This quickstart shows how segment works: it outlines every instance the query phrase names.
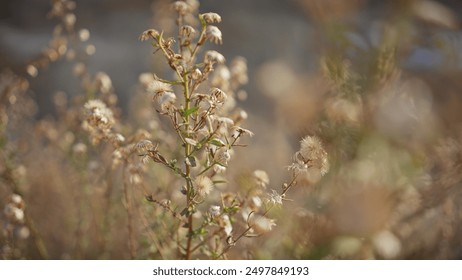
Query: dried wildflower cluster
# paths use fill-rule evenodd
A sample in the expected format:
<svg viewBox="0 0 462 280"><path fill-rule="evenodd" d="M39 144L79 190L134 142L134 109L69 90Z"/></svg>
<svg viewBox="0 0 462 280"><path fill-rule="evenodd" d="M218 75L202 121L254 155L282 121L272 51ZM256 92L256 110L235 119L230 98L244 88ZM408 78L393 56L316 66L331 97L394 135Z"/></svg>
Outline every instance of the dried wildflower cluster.
<svg viewBox="0 0 462 280"><path fill-rule="evenodd" d="M70 61L74 60L79 56L83 55L90 56L95 53L95 46L87 43L90 37L90 33L88 29L76 30L76 23L77 19L74 11L76 7L76 2L69 0L52 0L52 8L48 15L48 18L59 20L53 31L53 36L47 48L43 50L41 55L29 63L26 68L26 72L32 77L36 77L39 73L39 69L47 67L51 63L63 58L63 57ZM78 48L74 44L75 41L82 43ZM79 69L83 71L83 65L80 65Z"/></svg>
<svg viewBox="0 0 462 280"><path fill-rule="evenodd" d="M21 196L17 194L14 194L10 196L8 203L5 206L3 210L3 220L2 237L8 241L0 248L0 255L2 259L16 259L20 257L20 253L15 247L15 240L24 240L30 237L30 231L26 224L25 217L25 203Z"/></svg>
<svg viewBox="0 0 462 280"><path fill-rule="evenodd" d="M196 249L197 242L204 242L209 238L217 238L231 242L233 230L232 216L239 210L237 197L228 195L226 199L222 198L222 205L210 205L209 200L217 200L217 184L222 184L226 170L236 147L241 146L240 141L243 136L253 136L252 132L240 126L247 117L247 114L235 106L238 98L245 98L245 93L237 89L247 82L247 68L244 58L234 59L230 66L226 66L224 56L215 50L203 50L206 43L223 44L222 31L215 25L221 22L221 16L215 13L198 14L199 27L193 24L198 21L190 18L197 13L198 1L176 1L171 5L177 16L178 32L177 38L169 37L161 31L150 29L143 32L140 37L141 41L151 41L157 53L161 54L176 76L172 81L153 74L145 89L150 93L157 112L169 119L183 148L181 157L170 159L164 154L148 139L141 140L136 146L139 154L144 160L148 158L163 165L183 178L184 184L179 190L185 197L185 207L180 213L183 218L181 226L187 229L182 238L186 239L185 244L179 244L184 258L190 258ZM208 252L202 251L210 256L217 255L222 245ZM207 215L199 214L204 210L203 205L210 208ZM217 227L213 234L207 234L208 227Z"/></svg>

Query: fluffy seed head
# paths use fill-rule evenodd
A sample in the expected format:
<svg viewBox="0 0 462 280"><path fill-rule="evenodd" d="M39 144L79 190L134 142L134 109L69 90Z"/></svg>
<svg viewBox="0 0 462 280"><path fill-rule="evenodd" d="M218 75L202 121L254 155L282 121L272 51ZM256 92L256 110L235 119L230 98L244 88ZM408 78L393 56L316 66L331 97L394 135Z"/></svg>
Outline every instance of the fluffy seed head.
<svg viewBox="0 0 462 280"><path fill-rule="evenodd" d="M145 41L152 38L152 39L156 39L159 35L159 32L157 30L153 29L148 29L141 34L139 38L140 41Z"/></svg>
<svg viewBox="0 0 462 280"><path fill-rule="evenodd" d="M295 156L302 159L300 160L309 167L315 168L320 170L322 175L324 175L328 172L329 168L329 163L327 157L327 153L324 149L320 140L320 139L314 136L306 136L301 142L301 146L300 151Z"/></svg>
<svg viewBox="0 0 462 280"><path fill-rule="evenodd" d="M259 185L261 187L266 188L270 181L268 175L265 171L261 170L255 170L253 173L253 177L255 178L257 185Z"/></svg>
<svg viewBox="0 0 462 280"><path fill-rule="evenodd" d="M217 51L210 50L205 53L204 63L217 63L221 64L225 62L225 57Z"/></svg>
<svg viewBox="0 0 462 280"><path fill-rule="evenodd" d="M210 24L215 23L220 23L221 21L221 16L219 14L210 12L208 13L201 14L206 23Z"/></svg>
<svg viewBox="0 0 462 280"><path fill-rule="evenodd" d="M206 27L206 36L208 40L216 44L222 44L222 33L219 29L218 27L211 25Z"/></svg>
<svg viewBox="0 0 462 280"><path fill-rule="evenodd" d="M211 191L213 188L213 183L211 179L209 177L205 176L200 176L195 179L196 189L199 195L203 197L207 196Z"/></svg>

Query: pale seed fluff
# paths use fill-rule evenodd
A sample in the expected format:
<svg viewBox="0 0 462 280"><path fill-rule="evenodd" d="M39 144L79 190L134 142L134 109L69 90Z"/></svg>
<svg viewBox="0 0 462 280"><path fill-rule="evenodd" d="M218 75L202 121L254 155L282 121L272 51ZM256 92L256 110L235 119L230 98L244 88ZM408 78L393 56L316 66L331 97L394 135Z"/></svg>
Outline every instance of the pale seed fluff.
<svg viewBox="0 0 462 280"><path fill-rule="evenodd" d="M220 23L221 21L222 20L220 15L216 13L211 12L207 13L201 14L206 23L210 24L213 23Z"/></svg>
<svg viewBox="0 0 462 280"><path fill-rule="evenodd" d="M221 54L219 52L212 50L210 50L205 53L204 62L207 63L217 63L221 64L225 62L225 57Z"/></svg>
<svg viewBox="0 0 462 280"><path fill-rule="evenodd" d="M188 4L186 2L180 1L175 1L172 5L173 9L181 15L186 15L189 11L190 13L190 8Z"/></svg>
<svg viewBox="0 0 462 280"><path fill-rule="evenodd" d="M88 122L92 125L99 125L101 124L110 126L111 125L115 122L114 119L113 112L108 108L104 102L98 99L88 100L84 105L84 107L86 111L87 117Z"/></svg>
<svg viewBox="0 0 462 280"><path fill-rule="evenodd" d="M208 195L212 190L214 185L212 180L209 177L205 176L198 176L195 180L195 184L197 193L201 196L204 197Z"/></svg>
<svg viewBox="0 0 462 280"><path fill-rule="evenodd" d="M268 232L272 230L272 229L276 224L274 219L270 219L266 217L259 214L251 214L248 221L255 233L260 234Z"/></svg>
<svg viewBox="0 0 462 280"><path fill-rule="evenodd" d="M402 248L401 242L392 232L384 230L380 232L374 236L372 242L374 246L375 251L382 257L386 259L393 259L398 257L400 253Z"/></svg>
<svg viewBox="0 0 462 280"><path fill-rule="evenodd" d="M304 163L308 165L308 167L319 169L321 171L321 175L325 175L329 169L329 164L327 156L327 152L325 151L319 138L312 136L306 136L301 142L301 147L299 152L299 156L301 156Z"/></svg>
<svg viewBox="0 0 462 280"><path fill-rule="evenodd" d="M148 151L153 149L154 147L153 143L149 140L145 139L140 141L135 145L135 149L139 152L144 153Z"/></svg>
<svg viewBox="0 0 462 280"><path fill-rule="evenodd" d="M209 213L212 217L216 217L220 215L221 210L220 206L216 205L211 205L209 209Z"/></svg>
<svg viewBox="0 0 462 280"><path fill-rule="evenodd" d="M276 191L273 189L271 193L268 194L268 198L267 202L274 205L282 205L283 201L283 197Z"/></svg>
<svg viewBox="0 0 462 280"><path fill-rule="evenodd" d="M220 218L222 218L220 222L221 222L221 225L224 230L224 231L227 236L231 236L232 230L233 230L232 225L231 223L228 215L224 215Z"/></svg>
<svg viewBox="0 0 462 280"><path fill-rule="evenodd" d="M171 85L157 80L153 80L148 87L148 90L152 92L156 95L158 95L167 92L172 92L173 90Z"/></svg>
<svg viewBox="0 0 462 280"><path fill-rule="evenodd" d="M266 187L269 183L270 182L268 174L263 170L256 170L253 172L253 176L258 186L263 187L261 188L266 188Z"/></svg>
<svg viewBox="0 0 462 280"><path fill-rule="evenodd" d="M216 44L222 44L222 33L218 27L211 25L206 27L206 36L208 40Z"/></svg>

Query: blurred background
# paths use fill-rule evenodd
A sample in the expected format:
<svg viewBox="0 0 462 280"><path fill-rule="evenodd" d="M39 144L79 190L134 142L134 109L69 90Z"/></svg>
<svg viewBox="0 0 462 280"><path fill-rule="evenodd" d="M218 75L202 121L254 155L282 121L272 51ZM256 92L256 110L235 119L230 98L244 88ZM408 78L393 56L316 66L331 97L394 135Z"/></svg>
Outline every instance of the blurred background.
<svg viewBox="0 0 462 280"><path fill-rule="evenodd" d="M330 174L322 178L309 173L288 198L292 200L275 212L277 227L265 237L244 242L242 252L232 254L231 258L263 258L426 259L457 259L462 257L461 192L462 169L461 126L462 117L461 36L462 3L458 1L414 0L379 1L369 0L251 0L220 1L200 0L200 12L216 12L222 16L223 45L212 46L229 60L239 55L247 59L249 82L244 88L247 98L238 103L248 114L247 127L255 133L247 150L237 153L232 175L237 183L254 169L262 169L269 173L272 188L277 188L289 178L287 168L302 138L308 135L317 135L325 144L331 164ZM86 38L79 44L88 73L104 72L110 77L122 120L134 115L132 104L138 90L139 77L144 72L165 73L160 56L153 56L151 46L138 40L139 33L150 28L170 30L174 23L167 16L167 1L78 0L75 9L75 30L88 30L79 34ZM59 117L56 94L63 93L70 99L82 93L75 62L66 55L30 68L31 63L46 54L57 21L47 18L51 5L46 0L3 0L0 4L0 67L26 77L35 103L33 121ZM94 240L88 240L77 251L72 237L63 237L56 231L67 213L55 213L64 207L66 191L38 183L41 172L32 158L47 155L31 152L31 143L17 166L27 166L27 187L24 192L37 225L51 258L126 258L122 248L104 253L88 250ZM59 169L64 159L60 157L46 173L56 185L65 184L65 172ZM68 222L63 231L78 235L87 227ZM25 253L28 258L43 258L36 240L37 252ZM48 225L41 216L51 212ZM7 181L3 180L3 194L7 193ZM22 133L12 132L15 141ZM123 234L111 241L124 240Z"/></svg>

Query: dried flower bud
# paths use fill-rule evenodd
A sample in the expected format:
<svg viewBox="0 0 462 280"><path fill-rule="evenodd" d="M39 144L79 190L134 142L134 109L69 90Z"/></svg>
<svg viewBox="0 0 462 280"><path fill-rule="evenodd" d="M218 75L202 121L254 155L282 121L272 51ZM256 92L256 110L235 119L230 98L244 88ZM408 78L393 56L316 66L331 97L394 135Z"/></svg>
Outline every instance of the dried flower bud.
<svg viewBox="0 0 462 280"><path fill-rule="evenodd" d="M86 154L87 150L87 146L83 143L78 143L74 145L72 149L74 154L78 155L82 155Z"/></svg>
<svg viewBox="0 0 462 280"><path fill-rule="evenodd" d="M261 170L255 170L253 173L253 175L256 181L257 185L258 185L261 187L266 188L270 181L268 175L265 171Z"/></svg>
<svg viewBox="0 0 462 280"><path fill-rule="evenodd" d="M220 23L221 21L221 16L216 13L208 12L210 13L206 13L202 14L202 16L206 23L210 24L213 23Z"/></svg>
<svg viewBox="0 0 462 280"><path fill-rule="evenodd" d="M208 40L216 44L222 44L222 33L219 29L218 27L211 25L206 27L206 36Z"/></svg>
<svg viewBox="0 0 462 280"><path fill-rule="evenodd" d="M96 99L92 100L90 100L85 103L84 107L86 110L87 117L87 121L92 125L98 126L102 125L108 127L106 126L111 126L114 122L113 112L107 107L105 103L100 100Z"/></svg>
<svg viewBox="0 0 462 280"><path fill-rule="evenodd" d="M268 219L267 217L257 214L252 214L249 219L248 222L252 227L257 234L261 234L264 233L271 231L274 225L275 226L276 225L275 220L271 219Z"/></svg>
<svg viewBox="0 0 462 280"><path fill-rule="evenodd" d="M183 16L187 14L191 10L188 4L182 1L175 1L172 5L173 10L174 10L179 13L178 14Z"/></svg>
<svg viewBox="0 0 462 280"><path fill-rule="evenodd" d="M226 101L227 97L226 93L224 93L221 89L217 88L212 88L211 91L210 96L211 94L212 100L213 102L222 103L224 103Z"/></svg>
<svg viewBox="0 0 462 280"><path fill-rule="evenodd" d="M192 37L196 34L196 30L191 26L189 25L185 25L181 27L180 31L180 35L183 36L188 37L188 38Z"/></svg>
<svg viewBox="0 0 462 280"><path fill-rule="evenodd" d="M221 211L220 206L216 205L212 205L212 207L211 205L209 209L209 213L212 217L216 217L219 216Z"/></svg>
<svg viewBox="0 0 462 280"><path fill-rule="evenodd" d="M156 80L155 80L149 85L148 90L153 92L156 96L162 94L166 92L173 92L172 87L170 84L164 83L160 81Z"/></svg>
<svg viewBox="0 0 462 280"><path fill-rule="evenodd" d="M153 39L157 39L159 35L160 35L158 31L154 29L150 29L145 31L140 35L139 40L141 41L145 41L151 38Z"/></svg>
<svg viewBox="0 0 462 280"><path fill-rule="evenodd" d="M204 62L207 63L219 63L221 64L225 62L225 59L223 55L216 51L210 50L211 51L207 51L205 54Z"/></svg>
<svg viewBox="0 0 462 280"><path fill-rule="evenodd" d="M193 80L200 80L198 79L202 78L202 72L198 69L196 67L196 70L195 68L193 72L192 70L191 76Z"/></svg>

